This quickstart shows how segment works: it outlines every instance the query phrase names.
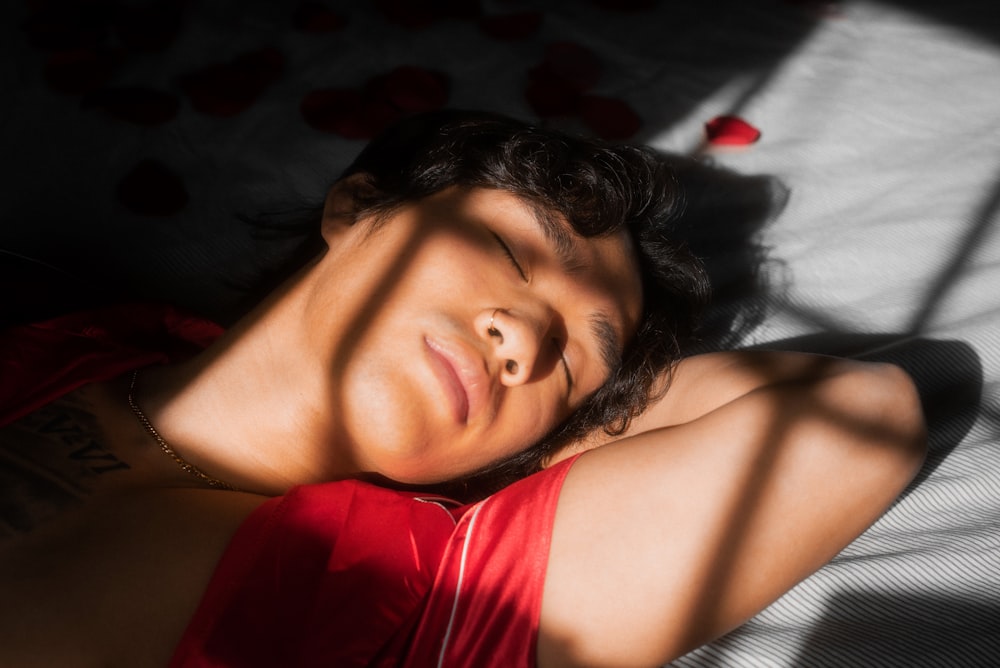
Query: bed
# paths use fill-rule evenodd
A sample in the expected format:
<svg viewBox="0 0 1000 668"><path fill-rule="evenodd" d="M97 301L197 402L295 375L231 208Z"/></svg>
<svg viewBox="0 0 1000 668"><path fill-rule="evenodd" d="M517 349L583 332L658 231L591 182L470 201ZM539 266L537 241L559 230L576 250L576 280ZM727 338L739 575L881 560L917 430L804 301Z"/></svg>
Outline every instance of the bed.
<svg viewBox="0 0 1000 668"><path fill-rule="evenodd" d="M737 631L676 661L677 666L983 666L1000 662L1000 122L1000 11L987 2L843 2L799 1L678 3L637 0L566 3L507 0L408 2L234 2L28 0L4 4L0 24L2 104L0 264L7 280L21 281L4 310L35 315L112 293L173 302L226 323L242 308L246 278L232 268L266 264L291 242L281 234L265 234L247 219L273 212L279 229L286 213L309 209L371 134L402 113L446 106L494 110L568 129L697 156L700 166L681 175L691 184L691 243L705 255L719 292L701 345L799 348L897 362L916 378L930 425L930 458L916 481L876 525L826 566Z"/></svg>

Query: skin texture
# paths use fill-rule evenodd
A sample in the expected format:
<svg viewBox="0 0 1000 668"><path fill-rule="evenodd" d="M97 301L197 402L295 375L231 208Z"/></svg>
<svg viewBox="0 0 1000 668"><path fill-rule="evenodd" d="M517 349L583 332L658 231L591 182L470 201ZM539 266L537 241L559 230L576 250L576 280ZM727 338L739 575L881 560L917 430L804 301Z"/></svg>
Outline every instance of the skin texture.
<svg viewBox="0 0 1000 668"><path fill-rule="evenodd" d="M550 430L603 383L607 374L605 336L593 323L602 320L617 342L610 351L615 357L636 327L641 307L640 279L625 234L593 239L574 237L564 258L529 207L502 191L452 188L399 209L381 226L371 217L355 221L346 187L339 186L329 196L321 230L331 248L201 355L185 365L152 370L142 377L142 406L163 437L203 471L250 491L277 494L294 485L373 473L406 483L438 482L467 473L519 451ZM246 378L267 378L267 383L247 383Z"/></svg>
<svg viewBox="0 0 1000 668"><path fill-rule="evenodd" d="M736 353L709 354L680 362L671 391L621 441L578 444L587 451L572 467L559 499L544 592L538 654L540 666L657 666L735 627L835 555L883 512L918 470L924 453L924 426L911 380L897 368L794 353ZM164 665L231 534L263 497L198 489L144 490L102 500L31 535L20 551L0 553L0 584L7 605L0 606L0 664L21 666ZM50 639L52 628L65 629L57 644Z"/></svg>
<svg viewBox="0 0 1000 668"><path fill-rule="evenodd" d="M602 340L591 323L600 314L623 341L639 318L638 282L623 238L603 238L576 250L582 268L569 275L531 211L505 193L453 190L393 213L395 221L380 228L354 218L335 187L328 201L322 230L332 248L198 359L143 376L142 406L166 439L199 467L253 491L278 493L292 483L374 471L409 482L445 478L512 452L562 418L604 379ZM658 665L733 628L827 561L878 517L912 478L922 462L925 430L911 380L895 367L791 353L734 352L693 357L678 364L670 390L616 442L599 435L570 447L554 459L588 449L569 473L559 499L544 593L538 651L540 666ZM113 473L140 477L96 491L83 505L0 549L0 666L164 666L233 532L264 496L175 487L186 483L129 414L121 380L77 398L96 419L92 432L105 451L131 467ZM465 419L427 341L483 365L486 388ZM522 268L510 262L499 235ZM384 412L376 425L372 406Z"/></svg>
<svg viewBox="0 0 1000 668"><path fill-rule="evenodd" d="M744 352L709 355L682 361L668 395L632 427L632 436L600 448L598 440L581 446L594 448L573 465L560 496L545 587L538 655L541 666L654 666L670 660L736 627L827 561L865 529L889 506L918 470L925 452L925 432L918 399L910 379L896 367L799 354Z"/></svg>
<svg viewBox="0 0 1000 668"><path fill-rule="evenodd" d="M137 400L160 434L184 457L209 474L265 496L280 493L292 485L375 473L406 482L438 481L465 473L520 450L551 429L605 381L608 355L616 356L636 326L641 307L640 279L625 234L556 245L557 234L520 200L504 192L451 189L394 211L386 223L355 216L346 188L334 186L326 203L322 232L331 247L202 354L185 363L145 370L137 386ZM0 546L0 665L164 665L231 534L264 496L204 490L158 449L125 405L128 378L84 387L0 433L0 444L31 454L30 466L78 492L54 511L50 504L30 520L39 527ZM51 629L66 629L54 642Z"/></svg>
<svg viewBox="0 0 1000 668"><path fill-rule="evenodd" d="M0 585L5 599L0 608L0 665L22 668L58 666L165 667L211 575L214 566L238 525L264 498L255 495L199 489L148 489L98 497L93 503L65 515L28 536L19 550L0 551Z"/></svg>
<svg viewBox="0 0 1000 668"><path fill-rule="evenodd" d="M616 357L638 321L641 304L641 284L624 234L588 240L572 234L569 258L562 258L529 207L507 192L453 188L403 209L373 232L328 210L323 229L333 250L320 262L324 277L309 296L307 313L335 316L308 329L319 337L306 343L308 349L330 348L319 357L322 365L332 369L332 414L338 415L337 441L348 445L360 468L408 482L433 482L493 462L539 439L603 383L609 371L605 362L602 333L591 324L599 318L606 320L618 342L611 350ZM370 309L371 300L346 315L341 305L343 294L376 295L377 310ZM452 366L468 390L468 402L461 396L457 406L443 363ZM336 330L349 324L335 347L326 342L327 332ZM381 406L377 421L371 418L371 406ZM563 262L573 262L571 274Z"/></svg>

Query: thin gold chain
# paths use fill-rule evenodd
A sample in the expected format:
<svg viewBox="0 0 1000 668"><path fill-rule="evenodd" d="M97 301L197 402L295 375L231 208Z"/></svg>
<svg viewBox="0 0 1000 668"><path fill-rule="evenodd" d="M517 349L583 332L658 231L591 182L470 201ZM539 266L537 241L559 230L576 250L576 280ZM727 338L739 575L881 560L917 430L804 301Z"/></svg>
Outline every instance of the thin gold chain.
<svg viewBox="0 0 1000 668"><path fill-rule="evenodd" d="M238 491L236 487L228 483L210 476L206 474L193 464L187 461L176 452L158 433L136 402L134 394L139 370L133 370L127 398L130 407L137 419L144 428L157 443L163 452L171 458L183 470L214 488L234 491Z"/></svg>

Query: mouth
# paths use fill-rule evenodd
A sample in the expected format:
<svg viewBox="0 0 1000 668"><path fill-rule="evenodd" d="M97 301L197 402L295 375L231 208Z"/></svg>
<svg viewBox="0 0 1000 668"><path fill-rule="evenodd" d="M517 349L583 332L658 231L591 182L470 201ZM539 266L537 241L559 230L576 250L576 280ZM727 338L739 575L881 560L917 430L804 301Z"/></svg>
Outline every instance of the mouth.
<svg viewBox="0 0 1000 668"><path fill-rule="evenodd" d="M470 414L474 414L483 401L482 392L485 371L477 358L468 354L464 349L425 337L425 343L432 370L443 388L456 422L467 424Z"/></svg>

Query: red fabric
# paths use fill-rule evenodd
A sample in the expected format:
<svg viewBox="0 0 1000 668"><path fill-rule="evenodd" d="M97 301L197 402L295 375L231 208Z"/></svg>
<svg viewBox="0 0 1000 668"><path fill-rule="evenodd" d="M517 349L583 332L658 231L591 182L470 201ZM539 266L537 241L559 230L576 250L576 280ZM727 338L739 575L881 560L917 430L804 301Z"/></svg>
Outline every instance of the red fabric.
<svg viewBox="0 0 1000 668"><path fill-rule="evenodd" d="M171 667L232 666L248 667L398 665L398 657L382 651L404 643L415 613L430 586L445 543L455 524L449 512L437 505L416 501L412 496L354 481L341 482L296 488L284 496L266 502L240 528L218 566L203 599L175 653Z"/></svg>
<svg viewBox="0 0 1000 668"><path fill-rule="evenodd" d="M169 306L145 304L125 304L59 317L43 322L0 330L0 427L34 411L66 393L86 384L110 379L138 367L189 357L205 347L222 333L221 327L209 321L185 314Z"/></svg>
<svg viewBox="0 0 1000 668"><path fill-rule="evenodd" d="M556 506L563 481L577 457L576 456L518 482L467 509L449 542L405 666L534 666L543 589Z"/></svg>
<svg viewBox="0 0 1000 668"><path fill-rule="evenodd" d="M172 660L172 668L280 666L534 666L543 584L558 493L573 458L513 485L477 504L462 507L445 499L389 490L356 480L297 487L284 496L266 501L241 525L222 558ZM132 304L78 314L0 332L0 425L5 424L84 384L109 379L137 367L177 359L202 349L222 332L218 326L165 307Z"/></svg>
<svg viewBox="0 0 1000 668"><path fill-rule="evenodd" d="M265 502L240 528L217 567L213 579L171 662L171 668L358 666L446 666L509 667L534 666L542 594L553 520L559 491L572 459L521 481L479 503L449 510L447 500L394 491L357 481L345 481L295 488L283 497Z"/></svg>

